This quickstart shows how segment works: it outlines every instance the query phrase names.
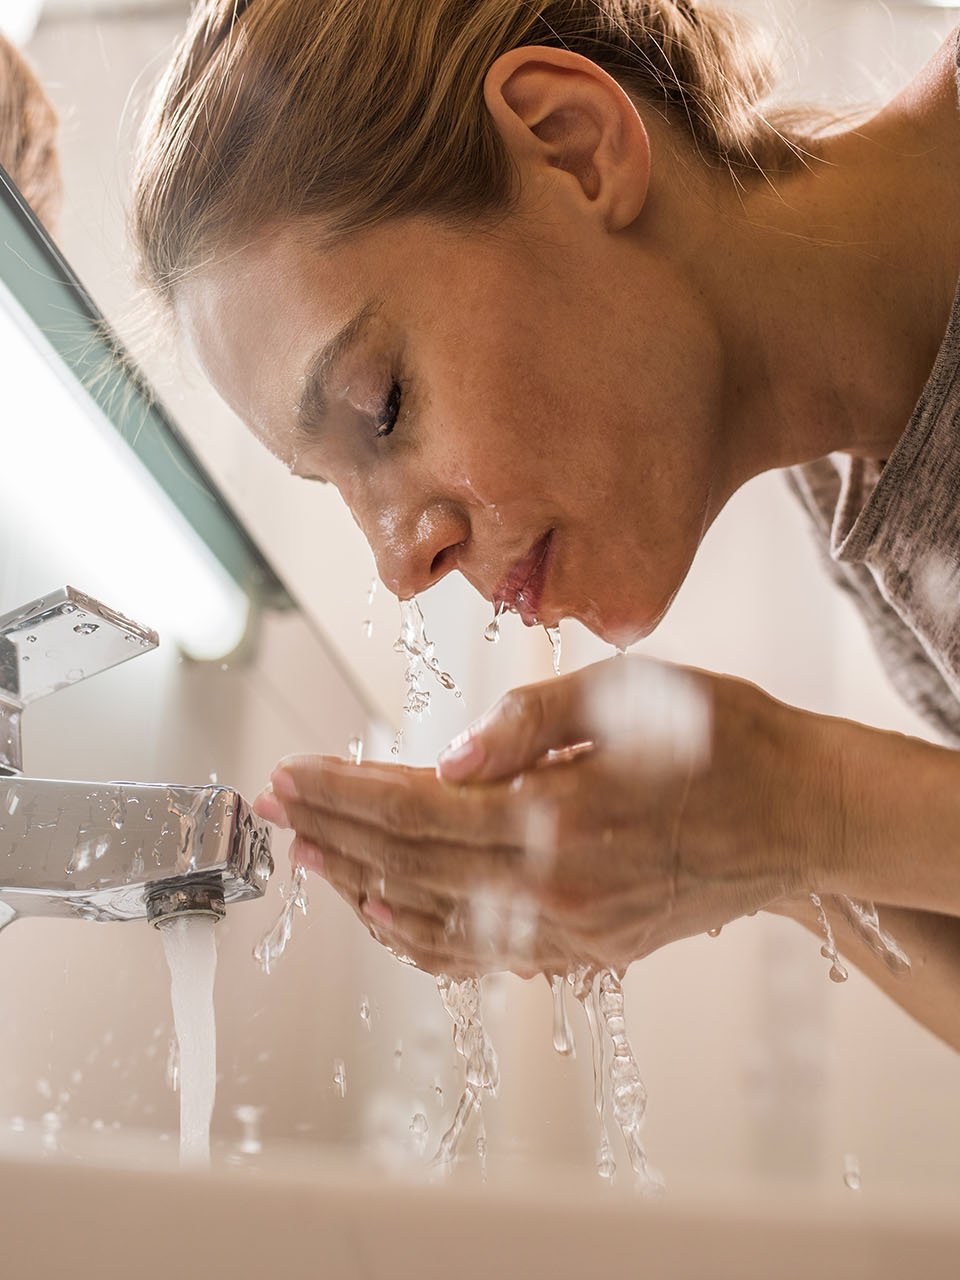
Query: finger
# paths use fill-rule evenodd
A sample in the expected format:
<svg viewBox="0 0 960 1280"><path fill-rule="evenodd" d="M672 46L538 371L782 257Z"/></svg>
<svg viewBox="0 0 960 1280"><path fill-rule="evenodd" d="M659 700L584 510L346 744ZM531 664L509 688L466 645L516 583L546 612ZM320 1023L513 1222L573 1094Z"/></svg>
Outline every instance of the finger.
<svg viewBox="0 0 960 1280"><path fill-rule="evenodd" d="M439 756L437 774L446 781L490 782L528 771L547 759L551 752L563 752L565 757L589 745L617 747L625 763L649 776L680 771L705 759L709 749L710 725L709 684L695 673L647 659L622 656L554 680L511 691L491 711Z"/></svg>
<svg viewBox="0 0 960 1280"><path fill-rule="evenodd" d="M347 763L331 757L299 756L285 758L273 773L272 788L288 816L296 805L307 805L329 814L349 818L411 840L451 839L458 844L481 847L488 844L509 845L513 843L516 810L506 784L480 791L469 787L459 790L440 784L433 771L393 765Z"/></svg>
<svg viewBox="0 0 960 1280"><path fill-rule="evenodd" d="M522 862L522 853L514 846L482 846L433 838L411 839L355 819L288 802L291 823L298 834L324 850L332 850L364 868L369 879L382 876L414 883L422 890L438 894L458 895L477 885L501 884L511 881Z"/></svg>
<svg viewBox="0 0 960 1280"><path fill-rule="evenodd" d="M385 904L384 910L397 906L447 919L454 915L455 905L452 899L423 891L421 887L402 880L388 880L368 867L357 863L329 845L322 848L299 836L291 846L291 859L328 881L342 897L356 907L358 903L367 902ZM379 923L390 923L382 910L379 914Z"/></svg>
<svg viewBox="0 0 960 1280"><path fill-rule="evenodd" d="M532 768L551 751L571 747L589 739L591 731L582 694L583 671L548 681L512 690L502 697L488 713L450 744L438 758L437 775L447 782L486 782L509 778Z"/></svg>

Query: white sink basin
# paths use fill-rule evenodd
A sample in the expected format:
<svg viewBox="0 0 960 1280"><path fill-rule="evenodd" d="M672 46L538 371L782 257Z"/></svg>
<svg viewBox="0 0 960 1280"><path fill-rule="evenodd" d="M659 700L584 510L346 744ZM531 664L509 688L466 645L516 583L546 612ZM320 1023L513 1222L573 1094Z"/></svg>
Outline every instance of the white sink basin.
<svg viewBox="0 0 960 1280"><path fill-rule="evenodd" d="M60 1280L69 1275L107 1280L170 1280L171 1276L257 1280L321 1276L325 1280L482 1280L637 1276L647 1280L883 1280L957 1278L960 1242L955 1198L860 1193L831 1199L789 1193L681 1195L643 1202L625 1186L608 1189L586 1174L525 1165L481 1185L467 1168L440 1185L392 1178L332 1149L279 1149L241 1167L217 1162L210 1173L180 1172L173 1167L175 1152L143 1137L121 1133L103 1138L98 1156L0 1157L0 1246L3 1277Z"/></svg>

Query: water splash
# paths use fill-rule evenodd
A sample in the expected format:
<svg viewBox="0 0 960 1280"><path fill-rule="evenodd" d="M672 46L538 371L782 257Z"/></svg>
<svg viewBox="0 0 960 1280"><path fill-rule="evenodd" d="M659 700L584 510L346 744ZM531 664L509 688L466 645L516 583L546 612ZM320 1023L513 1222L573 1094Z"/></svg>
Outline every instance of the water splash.
<svg viewBox="0 0 960 1280"><path fill-rule="evenodd" d="M597 1160L597 1172L600 1177L612 1183L616 1173L616 1165L610 1144L606 1116L606 1105L604 1089L604 1045L601 1031L599 1010L594 979L594 971L582 965L566 978L575 997L582 1006L591 1037L594 1083L594 1106L599 1120L600 1142Z"/></svg>
<svg viewBox="0 0 960 1280"><path fill-rule="evenodd" d="M435 646L426 635L423 615L415 598L400 602L401 618L401 631L393 649L406 657L407 667L404 676L407 686L407 695L404 707L404 714L420 716L429 710L431 693L423 684L424 677L431 676L444 688L453 692L459 697L461 693L454 679L440 667L435 655Z"/></svg>
<svg viewBox="0 0 960 1280"><path fill-rule="evenodd" d="M838 955L833 932L820 898L816 893L811 892L809 897L817 912L818 924L825 940L820 949L821 956L830 961L829 977L833 981L838 983L846 981L848 977L848 972Z"/></svg>
<svg viewBox="0 0 960 1280"><path fill-rule="evenodd" d="M844 895L837 895L835 901L840 913L860 941L882 960L890 971L899 976L909 973L911 969L910 959L893 937L881 927L877 906L871 902L858 902Z"/></svg>
<svg viewBox="0 0 960 1280"><path fill-rule="evenodd" d="M206 916L186 916L170 920L159 927L171 976L171 997L180 1057L180 1163L208 1166L210 1158L210 1126L216 1091L216 1032L213 997L217 955L215 930L216 921Z"/></svg>
<svg viewBox="0 0 960 1280"><path fill-rule="evenodd" d="M566 1009L565 997L566 981L562 975L555 975L550 978L553 1000L553 1046L556 1052L563 1056L575 1056L575 1044Z"/></svg>
<svg viewBox="0 0 960 1280"><path fill-rule="evenodd" d="M553 671L556 676L560 676L561 646L561 637L559 625L552 627L544 627L545 632L550 642L552 651L552 661Z"/></svg>
<svg viewBox="0 0 960 1280"><path fill-rule="evenodd" d="M442 1137L433 1162L434 1166L447 1167L455 1160L465 1127L475 1111L482 1119L482 1104L484 1093L495 1097L499 1084L499 1065L496 1053L482 1023L481 989L479 979L471 977L457 982L445 975L438 975L437 985L443 1006L453 1024L453 1039L456 1052L464 1060L465 1074L464 1086L452 1122Z"/></svg>
<svg viewBox="0 0 960 1280"><path fill-rule="evenodd" d="M624 1000L620 979L610 970L603 970L598 975L595 988L599 1012L604 1022L612 1047L609 1075L614 1116L621 1133L633 1170L644 1193L657 1193L663 1190L662 1179L650 1168L640 1133L646 1108L647 1097L636 1060L626 1035Z"/></svg>
<svg viewBox="0 0 960 1280"><path fill-rule="evenodd" d="M283 954L292 935L294 910L299 909L305 916L308 904L305 885L307 872L303 866L297 866L286 889L282 890L283 906L275 924L260 938L253 951L253 958L260 966L265 974L270 974L273 967Z"/></svg>
<svg viewBox="0 0 960 1280"><path fill-rule="evenodd" d="M485 627L483 634L483 638L487 641L494 644L499 643L500 635L501 617L505 608L505 601L501 601L499 605L495 610L493 620Z"/></svg>

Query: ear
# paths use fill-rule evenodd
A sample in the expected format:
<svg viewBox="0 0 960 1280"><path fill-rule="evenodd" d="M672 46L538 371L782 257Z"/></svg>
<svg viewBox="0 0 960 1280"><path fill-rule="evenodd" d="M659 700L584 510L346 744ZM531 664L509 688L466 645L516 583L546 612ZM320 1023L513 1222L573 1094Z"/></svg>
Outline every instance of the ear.
<svg viewBox="0 0 960 1280"><path fill-rule="evenodd" d="M515 48L497 59L484 78L485 104L524 181L549 175L564 182L570 194L600 216L607 230L619 230L631 224L639 215L646 199L650 174L650 140L635 105L620 85L599 66L577 53L541 46Z"/></svg>

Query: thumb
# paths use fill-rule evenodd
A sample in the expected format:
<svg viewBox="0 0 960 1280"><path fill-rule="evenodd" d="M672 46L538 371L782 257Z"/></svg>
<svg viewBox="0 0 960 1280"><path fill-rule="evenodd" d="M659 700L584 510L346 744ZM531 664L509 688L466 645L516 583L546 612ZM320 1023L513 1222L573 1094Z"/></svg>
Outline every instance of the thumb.
<svg viewBox="0 0 960 1280"><path fill-rule="evenodd" d="M583 743L591 737L584 710L585 702L582 696L582 671L510 691L483 717L451 742L438 758L437 775L442 780L450 782L485 782L510 777L534 767L549 751L569 748Z"/></svg>

